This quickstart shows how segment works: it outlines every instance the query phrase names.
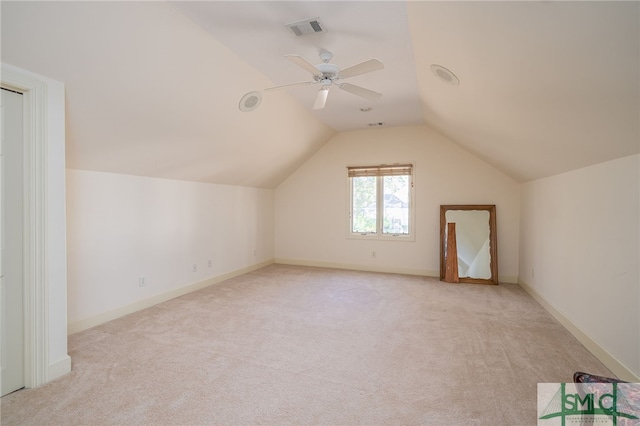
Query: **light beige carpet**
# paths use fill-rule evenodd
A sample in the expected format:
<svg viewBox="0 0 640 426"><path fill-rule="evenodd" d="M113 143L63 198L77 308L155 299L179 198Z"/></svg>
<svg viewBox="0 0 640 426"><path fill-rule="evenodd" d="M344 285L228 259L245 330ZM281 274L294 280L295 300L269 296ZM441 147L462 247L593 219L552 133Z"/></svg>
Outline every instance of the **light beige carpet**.
<svg viewBox="0 0 640 426"><path fill-rule="evenodd" d="M19 391L1 399L1 425L207 425L364 424L491 425L535 425L537 382L569 382L576 370L611 376L609 371L517 285L490 286L444 283L432 278L279 265L272 265L71 336L69 344L73 372L40 388Z"/></svg>

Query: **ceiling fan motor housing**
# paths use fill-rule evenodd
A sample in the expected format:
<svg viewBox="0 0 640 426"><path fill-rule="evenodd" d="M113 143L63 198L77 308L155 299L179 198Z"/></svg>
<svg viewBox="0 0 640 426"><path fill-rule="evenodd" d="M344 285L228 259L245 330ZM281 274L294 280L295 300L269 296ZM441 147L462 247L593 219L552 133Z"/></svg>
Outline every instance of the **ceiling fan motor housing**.
<svg viewBox="0 0 640 426"><path fill-rule="evenodd" d="M339 69L336 65L328 63L323 63L316 66L318 70L322 75L318 77L318 80L323 80L327 78L331 79L331 80L335 79L339 71Z"/></svg>

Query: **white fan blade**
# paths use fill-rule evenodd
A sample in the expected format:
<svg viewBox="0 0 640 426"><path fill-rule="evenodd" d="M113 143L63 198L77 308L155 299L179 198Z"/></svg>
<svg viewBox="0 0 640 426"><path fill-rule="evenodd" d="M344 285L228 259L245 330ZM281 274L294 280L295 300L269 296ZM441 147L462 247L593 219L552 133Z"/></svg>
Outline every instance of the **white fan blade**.
<svg viewBox="0 0 640 426"><path fill-rule="evenodd" d="M313 75L321 74L319 70L314 66L306 60L300 56L296 55L289 54L285 56L288 60L302 68Z"/></svg>
<svg viewBox="0 0 640 426"><path fill-rule="evenodd" d="M372 59L352 66L342 70L338 74L340 78L347 78L366 73L382 69L385 68L383 64L380 60L376 59Z"/></svg>
<svg viewBox="0 0 640 426"><path fill-rule="evenodd" d="M329 88L323 88L318 91L318 92L314 105L313 104L313 109L323 109L325 106L329 90L327 89Z"/></svg>
<svg viewBox="0 0 640 426"><path fill-rule="evenodd" d="M360 96L373 101L377 101L381 98L382 94L362 87L347 83L343 83L338 85L341 89L353 94Z"/></svg>
<svg viewBox="0 0 640 426"><path fill-rule="evenodd" d="M278 86L267 88L263 90L264 92L281 89L284 88L298 86L314 84L316 82L306 81L305 82L301 82L288 84Z"/></svg>

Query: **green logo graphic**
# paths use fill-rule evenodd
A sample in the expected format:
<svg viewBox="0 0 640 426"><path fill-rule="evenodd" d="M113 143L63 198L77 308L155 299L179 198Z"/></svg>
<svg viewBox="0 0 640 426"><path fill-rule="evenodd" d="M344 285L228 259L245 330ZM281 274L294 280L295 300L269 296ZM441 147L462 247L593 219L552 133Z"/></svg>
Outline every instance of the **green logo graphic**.
<svg viewBox="0 0 640 426"><path fill-rule="evenodd" d="M624 418L634 420L639 419L636 415L638 409L631 406L622 392L619 391L617 383L610 383L572 384L576 391L575 393L568 392L565 383L561 383L560 387L542 413L539 419L543 420L560 417L562 426L565 426L567 417L572 416L607 416L611 421L613 425L617 425L618 418Z"/></svg>

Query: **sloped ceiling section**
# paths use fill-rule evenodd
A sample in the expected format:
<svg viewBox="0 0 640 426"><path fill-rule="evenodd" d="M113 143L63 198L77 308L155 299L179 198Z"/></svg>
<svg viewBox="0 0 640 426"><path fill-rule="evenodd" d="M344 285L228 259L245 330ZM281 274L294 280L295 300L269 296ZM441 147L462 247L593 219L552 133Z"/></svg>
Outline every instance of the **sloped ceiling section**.
<svg viewBox="0 0 640 426"><path fill-rule="evenodd" d="M162 2L2 2L2 61L64 82L66 86L67 167L72 168L183 180L273 188L310 156L336 132L285 93L276 93L263 101L263 106L250 113L243 113L237 108L242 95L255 88L269 87L273 83L214 39L168 3Z"/></svg>
<svg viewBox="0 0 640 426"><path fill-rule="evenodd" d="M541 1L537 2L409 2L407 7L425 121L441 133L517 180L527 181L638 153L640 145L640 2L557 2ZM461 82L457 87L445 84L436 78L430 69L430 64L440 64L454 72Z"/></svg>
<svg viewBox="0 0 640 426"><path fill-rule="evenodd" d="M64 2L2 2L2 61L60 80L67 85L67 167L196 181L274 188L336 132L367 127L369 122L385 122L389 127L426 124L511 177L524 182L640 152L640 1L564 2L350 1ZM386 65L383 70L356 76L350 82L384 93L379 102L364 102L358 97L333 88L325 110L310 109L318 86L295 87L266 93L261 106L251 113L239 112L238 101L247 92L307 79L311 76L282 57L285 53L298 54L315 64L319 48L333 50L335 63L343 68L376 56ZM329 30L326 34L295 38L285 29L284 23L318 16ZM461 84L454 86L437 79L430 65L440 64L456 74Z"/></svg>

